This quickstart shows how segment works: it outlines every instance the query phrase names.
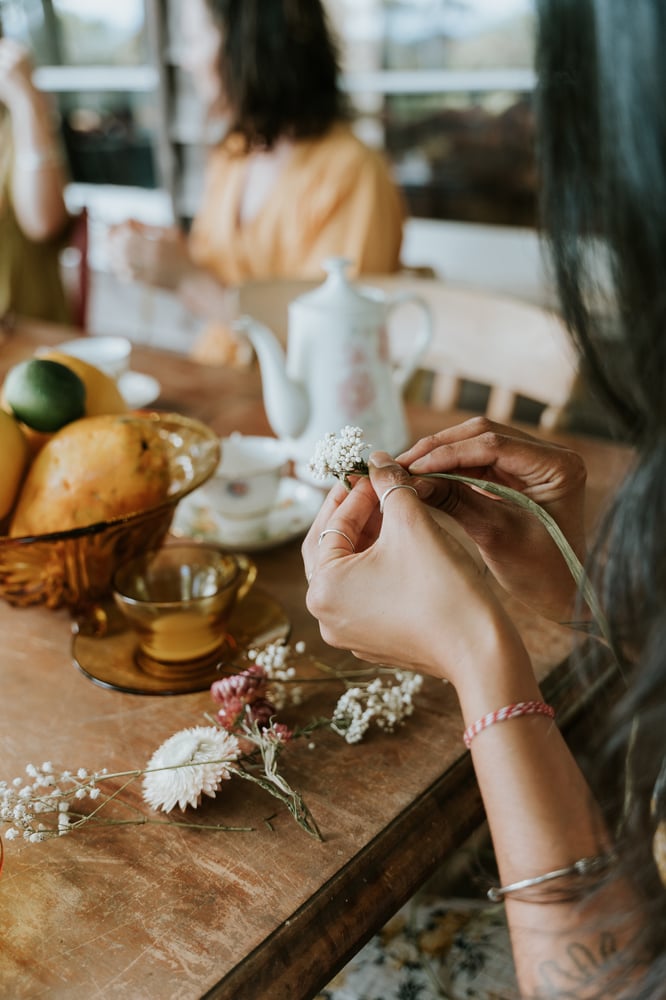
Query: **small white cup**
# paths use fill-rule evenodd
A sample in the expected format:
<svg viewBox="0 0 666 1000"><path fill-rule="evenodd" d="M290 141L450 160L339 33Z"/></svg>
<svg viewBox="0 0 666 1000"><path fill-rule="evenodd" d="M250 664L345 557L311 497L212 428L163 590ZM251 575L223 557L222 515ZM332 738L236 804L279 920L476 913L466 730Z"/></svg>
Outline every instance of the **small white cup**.
<svg viewBox="0 0 666 1000"><path fill-rule="evenodd" d="M131 340L119 336L91 335L65 342L57 346L59 351L84 361L100 369L112 378L117 380L120 376L129 370L132 347Z"/></svg>
<svg viewBox="0 0 666 1000"><path fill-rule="evenodd" d="M247 536L264 525L276 502L281 479L288 459L286 446L276 438L235 433L221 440L221 460L213 477L199 489L214 509L230 540Z"/></svg>

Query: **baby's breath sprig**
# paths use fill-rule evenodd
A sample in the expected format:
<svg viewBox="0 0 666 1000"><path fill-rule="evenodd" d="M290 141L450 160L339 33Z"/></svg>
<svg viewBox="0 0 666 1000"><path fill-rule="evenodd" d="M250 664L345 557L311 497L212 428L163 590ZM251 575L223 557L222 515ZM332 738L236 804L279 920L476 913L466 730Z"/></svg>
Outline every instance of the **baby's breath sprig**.
<svg viewBox="0 0 666 1000"><path fill-rule="evenodd" d="M366 684L349 687L339 699L335 707L331 724L333 730L344 737L347 743L356 743L362 740L372 722L379 728L389 732L404 724L406 718L412 715L414 708L413 695L419 691L423 682L421 675L405 671L394 670L389 682L378 677Z"/></svg>
<svg viewBox="0 0 666 1000"><path fill-rule="evenodd" d="M338 433L330 432L316 444L309 466L314 478L327 480L333 477L341 480L350 488L349 475L368 475L367 456L372 447L363 440L362 428L346 425Z"/></svg>
<svg viewBox="0 0 666 1000"><path fill-rule="evenodd" d="M21 838L32 844L75 832L85 825L98 826L142 825L149 824L186 826L201 829L203 825L170 820L157 820L142 813L140 809L122 797L122 793L141 777L149 787L156 781L164 787L167 798L173 797L174 788L182 793L182 807L198 803L201 793L210 795L210 771L227 768L230 758L227 753L223 759L215 759L221 744L214 738L215 730L209 730L207 749L201 753L201 739L188 757L179 752L179 759L162 757L162 763L155 763L158 750L147 768L110 773L107 769L91 772L84 768L57 773L50 761L26 766L26 778L17 777L8 782L0 780L0 822L8 825L4 837L9 841ZM233 827L216 824L204 828L229 832L250 831L252 827ZM154 806L168 812L176 805L177 798L169 808L164 808L166 800ZM185 730L170 739L183 739L183 734L191 734L193 730ZM118 815L118 809L124 809L128 815ZM192 758L197 752L200 759L194 762ZM108 784L119 786L107 791Z"/></svg>

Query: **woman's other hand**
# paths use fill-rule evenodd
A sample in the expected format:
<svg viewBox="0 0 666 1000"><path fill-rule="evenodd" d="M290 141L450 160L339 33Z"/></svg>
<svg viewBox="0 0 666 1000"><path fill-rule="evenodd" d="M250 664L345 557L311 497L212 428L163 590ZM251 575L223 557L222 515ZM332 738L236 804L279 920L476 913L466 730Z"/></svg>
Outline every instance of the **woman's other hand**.
<svg viewBox="0 0 666 1000"><path fill-rule="evenodd" d="M135 281L170 290L177 290L189 275L192 268L185 236L177 227L161 227L149 226L133 219L110 228L107 239L107 247L110 265L116 274L125 280Z"/></svg>
<svg viewBox="0 0 666 1000"><path fill-rule="evenodd" d="M425 438L397 459L415 478L424 473L443 472L458 473L512 487L538 503L554 518L579 558L584 561L586 549L584 521L585 466L580 456L564 448L479 417ZM464 529L478 547L488 567L506 590L547 617L557 621L569 621L575 612L576 589L573 579L557 546L541 523L531 515L512 504L450 480L422 479L419 483L419 494L426 503L452 516Z"/></svg>
<svg viewBox="0 0 666 1000"><path fill-rule="evenodd" d="M332 489L302 546L305 569L310 582L307 598L308 609L319 620L322 637L333 647L349 649L362 659L424 672L450 680L460 692L469 683L479 690L479 678L485 675L491 688L500 662L510 663L523 678L527 673L533 685L529 660L517 633L483 574L465 549L441 527L411 489L395 489L387 497L382 516L378 500L390 486L410 484L408 473L385 453L377 453L370 467L371 478L358 480L350 493L341 485Z"/></svg>

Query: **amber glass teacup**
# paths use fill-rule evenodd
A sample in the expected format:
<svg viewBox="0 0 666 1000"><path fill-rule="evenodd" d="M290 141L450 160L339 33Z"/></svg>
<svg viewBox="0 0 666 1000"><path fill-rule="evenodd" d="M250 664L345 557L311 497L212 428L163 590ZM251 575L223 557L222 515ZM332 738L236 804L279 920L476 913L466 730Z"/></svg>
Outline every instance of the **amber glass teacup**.
<svg viewBox="0 0 666 1000"><path fill-rule="evenodd" d="M138 636L140 666L145 670L160 676L174 676L181 668L189 673L190 665L205 662L223 646L228 639L227 624L235 605L248 593L256 578L256 565L244 555L223 552L214 545L184 542L170 545L141 555L120 566L113 577L114 601Z"/></svg>

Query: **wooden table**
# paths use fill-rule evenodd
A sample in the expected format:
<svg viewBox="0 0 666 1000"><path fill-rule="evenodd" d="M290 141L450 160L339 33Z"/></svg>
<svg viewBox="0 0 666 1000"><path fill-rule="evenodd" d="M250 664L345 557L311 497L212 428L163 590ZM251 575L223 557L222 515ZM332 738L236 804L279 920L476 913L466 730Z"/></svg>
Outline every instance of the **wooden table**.
<svg viewBox="0 0 666 1000"><path fill-rule="evenodd" d="M0 879L0 997L54 1000L194 1000L205 996L233 1000L297 1000L312 997L481 821L483 812L468 753L464 752L458 708L452 689L428 678L407 727L392 735L376 735L353 747L331 734L316 734L312 750L300 740L285 753L283 771L304 796L322 832L322 844L307 836L280 805L246 782L232 781L192 817L210 823L252 825L252 833L215 833L155 826L87 830L40 845L5 844L5 870ZM0 780L21 774L26 764L51 760L56 769L143 768L154 749L177 729L206 723L202 714L214 708L207 692L164 698L123 694L91 684L72 664L69 614L2 606ZM223 434L237 428L250 433L268 433L257 373L204 369L179 356L136 347L132 367L155 375L164 387L158 406L198 416ZM305 585L298 541L258 555L259 584L281 602L293 625L292 635L332 663L341 655L324 647L304 604ZM574 638L569 632L507 602L547 689L561 679ZM582 452L590 468L591 521L626 468L630 457L626 448L590 439L559 439ZM42 343L55 342L64 332L36 327L21 329L0 346L0 373ZM409 415L415 437L453 420L453 415L411 408ZM299 721L330 711L335 695L317 694L300 709ZM583 709L584 699L570 697L559 717L564 721ZM563 700L558 686L549 696Z"/></svg>

